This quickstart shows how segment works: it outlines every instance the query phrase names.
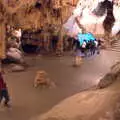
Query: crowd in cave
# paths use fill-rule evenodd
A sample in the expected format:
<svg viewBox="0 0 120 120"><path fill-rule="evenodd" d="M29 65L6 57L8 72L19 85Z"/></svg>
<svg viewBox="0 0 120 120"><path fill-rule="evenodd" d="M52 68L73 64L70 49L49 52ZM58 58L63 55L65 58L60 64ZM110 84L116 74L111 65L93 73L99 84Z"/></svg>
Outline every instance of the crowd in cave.
<svg viewBox="0 0 120 120"><path fill-rule="evenodd" d="M90 32L89 35L85 34L87 36L87 37L84 37L84 40L78 37L78 35L74 36L64 35L63 38L63 49L62 53L58 51L59 35L59 31L57 31L56 26L49 25L48 34L46 34L46 30L44 35L44 29L36 30L38 31L25 30L23 31L19 28L15 28L8 25L6 26L7 42L7 52L6 50L7 59L4 61L15 62L21 63L24 62L23 53L32 54L36 54L41 55L39 54L45 55L52 54L60 56L64 54L64 52L68 52L73 51L74 55L78 58L77 59L81 57L87 57L93 55L97 52L98 53L100 53L100 49L101 41L96 39ZM80 33L78 34L83 35L84 35L84 34ZM92 37L88 37L91 36L92 35Z"/></svg>

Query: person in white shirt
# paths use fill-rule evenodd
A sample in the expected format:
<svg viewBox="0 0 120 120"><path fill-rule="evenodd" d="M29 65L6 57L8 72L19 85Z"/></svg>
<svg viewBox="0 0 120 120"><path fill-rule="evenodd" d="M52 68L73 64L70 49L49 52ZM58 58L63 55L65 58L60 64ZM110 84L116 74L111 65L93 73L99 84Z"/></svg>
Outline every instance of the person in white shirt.
<svg viewBox="0 0 120 120"><path fill-rule="evenodd" d="M82 45L81 48L81 52L86 56L87 55L87 51L86 46L87 45L86 40L84 40Z"/></svg>

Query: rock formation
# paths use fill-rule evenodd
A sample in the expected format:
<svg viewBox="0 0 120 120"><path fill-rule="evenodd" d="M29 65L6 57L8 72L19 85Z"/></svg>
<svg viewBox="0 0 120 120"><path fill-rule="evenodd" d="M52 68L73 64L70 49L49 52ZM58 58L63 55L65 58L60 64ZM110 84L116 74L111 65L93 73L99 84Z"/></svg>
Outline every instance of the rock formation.
<svg viewBox="0 0 120 120"><path fill-rule="evenodd" d="M87 1L77 0L46 0L48 1L40 0L26 0L28 1L22 0L3 0L1 1L0 2L0 21L1 21L5 20L7 24L9 24L15 26L20 27L23 29L39 29L42 27L46 26L46 24L53 24L58 26L56 27L60 27L61 24L65 23L68 18L72 13L74 8L79 5L82 8L87 7L91 7L93 4L94 0ZM108 5L109 3L105 2L107 3L107 9L109 9L109 11L107 12L109 19L112 13L110 10L112 10L112 6ZM116 3L117 6L119 6L119 0ZM105 30L106 28L109 32L109 30L105 25ZM108 0L104 0L106 1ZM96 4L98 4L97 2ZM102 7L101 9L103 9ZM99 12L100 14L100 11ZM105 22L106 24L106 21Z"/></svg>
<svg viewBox="0 0 120 120"><path fill-rule="evenodd" d="M51 25L56 27L59 30L57 31L61 31L61 27L62 25L68 18L72 13L72 10L76 4L78 0L45 0L47 1L41 0L16 0L4 0L0 1L0 22L11 26L15 28L20 28L23 30L29 30L36 31L34 30L44 29L45 33L46 34L49 30ZM63 34L60 32L59 32L59 33Z"/></svg>
<svg viewBox="0 0 120 120"><path fill-rule="evenodd" d="M107 87L113 83L117 80L119 80L120 78L120 62L117 62L116 64L112 66L110 72L108 73L101 79L100 80L99 85L98 83L97 87L103 89L101 88L106 88Z"/></svg>
<svg viewBox="0 0 120 120"><path fill-rule="evenodd" d="M103 77L102 82L104 82L107 80L111 82L111 76L112 74L112 79L114 79L114 84L111 85L106 87L106 89L104 85L104 89L91 90L78 93L64 100L56 105L47 112L39 116L39 115L29 120L119 120L120 118L120 79L120 64L119 62L112 66L110 73L106 75Z"/></svg>
<svg viewBox="0 0 120 120"><path fill-rule="evenodd" d="M21 0L15 1L17 0L4 0L2 1L1 2L1 6L3 10L2 13L2 17L3 15L5 20L6 19L9 24L11 24L19 26L24 29L37 29L47 24L54 24L58 25L67 18L71 14L70 9L74 7L72 6L77 3L77 0L71 0L69 3L69 0L46 0L48 1L40 0L26 0L28 1ZM74 1L76 3L71 3Z"/></svg>

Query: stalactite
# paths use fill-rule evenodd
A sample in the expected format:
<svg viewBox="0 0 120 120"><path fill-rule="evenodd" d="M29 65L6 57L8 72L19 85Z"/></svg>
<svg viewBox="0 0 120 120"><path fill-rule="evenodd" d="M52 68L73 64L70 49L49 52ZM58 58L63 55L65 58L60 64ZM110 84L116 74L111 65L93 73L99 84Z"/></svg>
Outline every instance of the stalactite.
<svg viewBox="0 0 120 120"><path fill-rule="evenodd" d="M107 4L107 15L103 23L104 28L107 33L111 33L111 30L113 25L115 21L115 19L113 13L113 2L108 1L106 0Z"/></svg>

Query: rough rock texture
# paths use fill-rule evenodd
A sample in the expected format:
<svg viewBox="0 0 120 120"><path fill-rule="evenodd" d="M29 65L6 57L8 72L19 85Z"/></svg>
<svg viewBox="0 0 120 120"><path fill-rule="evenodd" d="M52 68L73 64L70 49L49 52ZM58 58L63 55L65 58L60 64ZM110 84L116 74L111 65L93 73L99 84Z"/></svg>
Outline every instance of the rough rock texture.
<svg viewBox="0 0 120 120"><path fill-rule="evenodd" d="M107 87L111 84L112 84L115 79L114 80L114 75L110 73L109 73L103 77L100 81L98 85L98 88L103 88Z"/></svg>
<svg viewBox="0 0 120 120"><path fill-rule="evenodd" d="M59 103L54 107L46 113L42 115L34 117L34 118L30 120L119 120L120 118L120 75L118 75L115 82L110 86L106 88L97 90L92 90L79 93L71 97L66 99L60 103ZM116 70L116 72L114 71L113 75L115 75L119 74L120 70ZM109 77L109 74L105 75ZM114 65L113 67L115 68ZM111 75L110 78L111 80ZM120 67L120 64L119 65ZM113 68L112 69L113 71Z"/></svg>
<svg viewBox="0 0 120 120"><path fill-rule="evenodd" d="M74 8L77 3L78 0L40 0L2 0L0 2L0 23L6 24L11 26L15 28L20 28L23 30L28 30L35 31L41 29L43 29L45 34L47 34L49 31L50 33L49 29L51 25L56 26L58 32L59 30L59 36L62 36L61 27L68 18L72 13L72 9ZM58 48L59 46L61 50L62 42L62 38L58 38L60 39L60 45L58 42ZM3 36L2 33L1 36Z"/></svg>
<svg viewBox="0 0 120 120"><path fill-rule="evenodd" d="M112 119L119 116L118 111L119 111L119 106L114 112L114 108L116 107L116 102L118 99L118 93L115 92L111 90L106 90L108 89L101 91L100 90L96 91L92 91L80 93L73 96L65 100L54 107L49 111L46 113L42 115L32 119L33 120L118 120L116 119ZM118 105L119 103L119 102L117 103ZM117 112L115 112L116 110Z"/></svg>
<svg viewBox="0 0 120 120"><path fill-rule="evenodd" d="M53 24L59 26L65 22L69 17L72 13L74 11L72 11L76 6L76 5L80 4L81 8L87 7L91 7L93 4L94 0L89 0L89 2L86 0L45 0L47 1L41 0L5 0L1 0L0 3L0 21L6 20L6 23L11 24L11 25L20 27L24 29L38 29L42 27L42 26L46 26L46 24ZM116 5L119 6L119 0L116 0Z"/></svg>
<svg viewBox="0 0 120 120"><path fill-rule="evenodd" d="M74 4L78 3L77 2L77 0L73 1L75 2L73 4L72 0L57 0L59 1L52 0L51 2L48 0L47 1L41 0L21 0L17 1L13 0L4 0L0 2L1 8L2 6L3 11L1 11L1 16L4 16L4 19L7 19L7 23L8 22L11 24L22 27L24 29L38 29L42 27L40 26L43 26L47 24L51 24L53 23L57 25L61 24L61 22L65 20L67 17L71 15L70 9L73 8Z"/></svg>
<svg viewBox="0 0 120 120"><path fill-rule="evenodd" d="M120 62L117 62L116 64L111 67L111 71L102 78L99 83L97 87L99 88L103 88L107 87L114 82L116 81L114 80L120 79Z"/></svg>
<svg viewBox="0 0 120 120"><path fill-rule="evenodd" d="M6 57L5 54L5 45L3 44L6 44L4 38L5 40L5 25L0 23L0 58L5 58Z"/></svg>
<svg viewBox="0 0 120 120"><path fill-rule="evenodd" d="M24 61L22 52L18 49L16 48L11 48L13 47L9 48L6 54L6 56L7 58L20 63L23 63Z"/></svg>
<svg viewBox="0 0 120 120"><path fill-rule="evenodd" d="M111 67L111 73L117 76L118 74L119 76L120 68L120 62L117 62L116 64Z"/></svg>

